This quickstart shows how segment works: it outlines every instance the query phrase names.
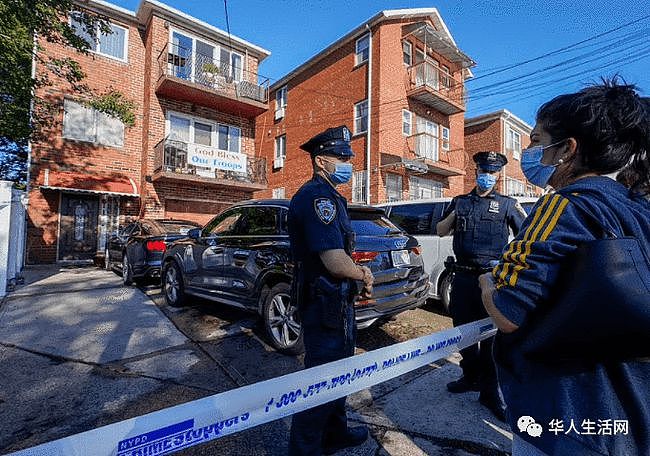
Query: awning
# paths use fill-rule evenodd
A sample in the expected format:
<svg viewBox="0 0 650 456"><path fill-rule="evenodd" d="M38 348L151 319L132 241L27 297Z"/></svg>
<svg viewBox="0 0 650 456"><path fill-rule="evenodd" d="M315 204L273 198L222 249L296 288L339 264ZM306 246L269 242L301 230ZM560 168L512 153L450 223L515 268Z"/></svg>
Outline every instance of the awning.
<svg viewBox="0 0 650 456"><path fill-rule="evenodd" d="M419 157L415 159L408 159L399 155L381 152L381 168L401 168L413 174L423 174L432 173L444 176L455 176L464 175L465 171L442 161L435 161Z"/></svg>
<svg viewBox="0 0 650 456"><path fill-rule="evenodd" d="M43 189L96 194L104 194L133 197L139 197L138 188L134 181L129 176L117 175L104 176L96 174L87 174L70 172L56 171L45 169L40 172L36 182Z"/></svg>
<svg viewBox="0 0 650 456"><path fill-rule="evenodd" d="M451 62L460 64L462 68L467 69L477 65L472 59L464 53L442 32L436 30L430 25L426 23L416 23L404 28L407 35L413 35L420 41L435 50L446 58Z"/></svg>

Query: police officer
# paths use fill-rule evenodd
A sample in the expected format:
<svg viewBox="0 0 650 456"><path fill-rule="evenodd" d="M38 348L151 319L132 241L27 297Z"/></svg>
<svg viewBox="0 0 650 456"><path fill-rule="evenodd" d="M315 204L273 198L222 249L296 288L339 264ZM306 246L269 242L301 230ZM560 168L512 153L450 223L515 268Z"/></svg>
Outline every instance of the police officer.
<svg viewBox="0 0 650 456"><path fill-rule="evenodd" d="M354 235L348 215L346 199L336 191L336 186L348 182L352 175L352 164L348 162L355 155L350 147L350 132L346 126L327 129L299 147L311 154L313 177L298 190L291 200L288 217L288 224L294 267L291 299L297 302L303 330L305 350L304 365L308 368L354 355L356 329L353 303L357 290L356 281L363 281L363 294L370 295L374 278L369 268L356 265L350 256L354 247ZM340 449L361 444L368 438L367 427L347 427L344 397L293 415L289 446L289 455L310 455L331 454Z"/></svg>
<svg viewBox="0 0 650 456"><path fill-rule="evenodd" d="M494 189L501 169L507 162L507 158L502 154L494 152L479 152L472 157L477 164L476 175L476 187L468 194L455 197L443 216L443 220L437 224L437 235L444 236L453 232L453 248L456 259L451 294L450 311L455 327L488 316L482 305L478 277L496 263L508 241L510 228L516 236L526 215L523 209L515 199L497 193ZM461 350L463 377L446 385L451 393L461 393L469 391L480 391L479 401L503 422L505 407L499 393L494 365L491 353L492 338Z"/></svg>

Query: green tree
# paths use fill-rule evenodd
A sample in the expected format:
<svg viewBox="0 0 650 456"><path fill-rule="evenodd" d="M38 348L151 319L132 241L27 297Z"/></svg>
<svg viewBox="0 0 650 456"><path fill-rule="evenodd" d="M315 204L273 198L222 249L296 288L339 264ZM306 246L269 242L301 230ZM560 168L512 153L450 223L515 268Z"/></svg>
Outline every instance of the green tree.
<svg viewBox="0 0 650 456"><path fill-rule="evenodd" d="M90 44L78 35L68 21L69 15L80 8L71 0L0 0L0 179L8 179L24 183L26 171L27 147L29 139L36 140L52 119L53 106L44 99L34 96L35 90L53 84L53 78L61 78L92 107L120 119L128 126L134 123L134 103L123 96L120 92L110 89L103 93L94 93L84 82L85 74L77 61L71 58L56 58L47 54L41 44L45 41L72 47L79 53L88 54ZM76 16L86 35L93 37L98 29L103 33L111 33L106 17L90 14ZM37 75L32 76L32 59L37 63L39 70Z"/></svg>

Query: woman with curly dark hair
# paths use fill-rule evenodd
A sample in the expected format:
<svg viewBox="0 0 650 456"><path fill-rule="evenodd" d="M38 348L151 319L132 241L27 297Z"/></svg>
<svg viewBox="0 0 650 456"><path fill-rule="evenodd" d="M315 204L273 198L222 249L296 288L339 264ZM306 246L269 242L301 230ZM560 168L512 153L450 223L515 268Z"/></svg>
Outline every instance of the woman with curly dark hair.
<svg viewBox="0 0 650 456"><path fill-rule="evenodd" d="M528 180L539 187L555 189L540 199L529 215L516 239L507 246L495 270L480 277L483 303L499 329L494 343L494 357L513 435L513 454L594 455L650 455L650 203L646 198L650 190L650 118L633 85L619 84L616 79L550 100L539 109L529 148L522 152L521 167ZM612 177L625 167L625 186Z"/></svg>

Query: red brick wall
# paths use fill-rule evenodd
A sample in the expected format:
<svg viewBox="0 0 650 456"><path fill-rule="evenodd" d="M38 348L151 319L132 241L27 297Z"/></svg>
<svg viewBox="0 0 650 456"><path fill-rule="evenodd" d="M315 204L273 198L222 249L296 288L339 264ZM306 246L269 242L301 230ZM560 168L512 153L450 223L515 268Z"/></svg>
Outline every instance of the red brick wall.
<svg viewBox="0 0 650 456"><path fill-rule="evenodd" d="M140 187L141 140L144 116L143 103L144 47L137 25L117 20L111 21L128 29L128 60L124 62L94 53L83 55L70 48L40 40L46 54L56 58L74 58L88 75L84 81L95 93L105 93L111 88L118 90L136 104L136 118L134 127L126 127L124 133L124 147L114 148L62 138L64 107L63 101L66 96L78 100L66 82L50 73L52 85L37 90L37 96L50 102L54 107L51 126L43 131L44 139L33 141L30 174L30 198L28 210L27 259L29 263L56 261L59 200L58 192L39 189L37 179L46 168L52 172L61 171L110 177L129 177ZM42 74L47 70L41 65L37 65L37 73ZM131 210L124 208L123 215Z"/></svg>
<svg viewBox="0 0 650 456"><path fill-rule="evenodd" d="M297 147L316 134L329 127L345 124L353 131L354 104L367 98L367 63L354 66L355 38L301 74L289 81L286 113L283 119L274 121L275 93L271 93L270 110L257 118L256 146L267 160L269 171L269 189L256 193L256 197L270 197L274 188L284 187L286 197L290 198L304 182L311 177L312 171L309 156ZM371 127L371 203L386 201L384 178L386 171L403 175L404 198L408 198L408 175L401 169L380 168L381 152L409 158L415 158L402 131L402 109L408 109L449 128L452 154L457 166L462 170L464 161L463 113L449 116L407 98L408 76L402 57L402 42L403 26L409 23L401 20L383 22L373 28L372 102L370 115ZM356 154L353 163L355 171L365 170L366 133L352 137L352 147ZM283 169L272 171L275 138L286 133L287 143L287 155ZM424 177L443 182L445 195L459 194L463 188L462 176L448 178L430 173ZM451 68L455 77L460 78L461 70L437 54L437 59ZM344 196L351 198L351 183L338 188Z"/></svg>

